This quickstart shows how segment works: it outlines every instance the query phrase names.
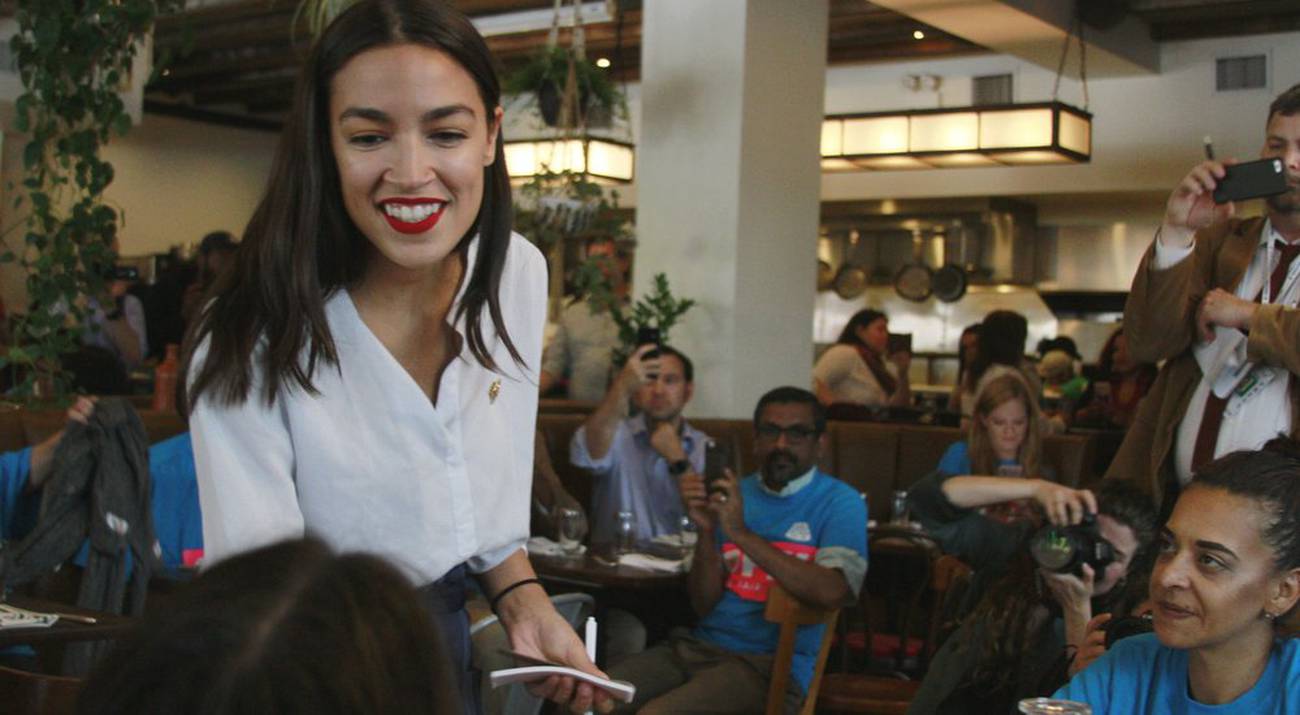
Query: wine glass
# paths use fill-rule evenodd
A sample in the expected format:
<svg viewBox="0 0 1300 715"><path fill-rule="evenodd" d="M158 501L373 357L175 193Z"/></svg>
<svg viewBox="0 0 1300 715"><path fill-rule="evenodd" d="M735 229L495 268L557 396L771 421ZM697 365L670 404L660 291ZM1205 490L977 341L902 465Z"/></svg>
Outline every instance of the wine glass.
<svg viewBox="0 0 1300 715"><path fill-rule="evenodd" d="M620 555L633 552L635 548L636 536L636 526L634 513L630 511L618 511L617 515L615 541L616 553Z"/></svg>
<svg viewBox="0 0 1300 715"><path fill-rule="evenodd" d="M696 526L689 516L684 515L679 518L679 534L681 554L683 558L689 556L694 550L695 545L698 539L698 531Z"/></svg>
<svg viewBox="0 0 1300 715"><path fill-rule="evenodd" d="M580 511L572 508L562 508L558 510L557 527L560 548L566 554L572 555L580 550L581 541L586 531L585 522Z"/></svg>

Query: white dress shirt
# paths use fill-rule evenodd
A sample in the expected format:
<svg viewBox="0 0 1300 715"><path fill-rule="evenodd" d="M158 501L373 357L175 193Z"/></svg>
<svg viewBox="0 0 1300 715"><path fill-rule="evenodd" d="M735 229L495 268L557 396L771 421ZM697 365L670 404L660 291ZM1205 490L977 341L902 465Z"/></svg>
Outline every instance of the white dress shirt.
<svg viewBox="0 0 1300 715"><path fill-rule="evenodd" d="M482 319L484 337L500 373L488 371L474 360L467 341L442 374L436 406L361 319L346 289L327 297L326 317L338 351L339 366L319 367L312 376L318 395L286 387L269 407L261 397L260 374L243 404L233 407L216 405L205 392L191 415L207 564L283 539L310 534L345 552L367 552L391 560L418 585L434 581L463 561L476 573L491 569L524 545L529 533L529 505L539 369L547 295L546 265L539 251L519 235L513 235L499 287L502 318L527 367L518 366L498 338L485 310ZM470 244L465 275L473 273L478 238ZM449 315L455 317L465 288L464 282ZM203 344L194 362L198 365L207 352ZM453 326L464 337L464 317Z"/></svg>
<svg viewBox="0 0 1300 715"><path fill-rule="evenodd" d="M1226 404L1214 452L1215 458L1234 451L1259 449L1273 437L1291 432L1291 408L1286 370L1267 366L1251 366L1245 362L1245 336L1234 329L1218 328L1214 342L1237 341L1234 352L1237 357L1226 356L1225 374L1237 366L1243 377L1254 369L1255 379L1263 385L1242 394L1232 391ZM1203 375L1191 398L1175 437L1175 469L1181 484L1186 485L1192 478L1192 461L1207 398L1215 383L1214 376ZM1269 265L1269 242L1283 240L1266 220L1257 248L1245 273L1234 290L1234 296L1247 301L1254 301L1265 281L1269 280L1280 254L1273 251L1273 265ZM1300 297L1300 259L1291 264L1278 295L1270 301L1294 307ZM1161 244L1157 236L1153 267L1157 270L1166 269L1183 260L1189 259L1194 247L1174 248Z"/></svg>

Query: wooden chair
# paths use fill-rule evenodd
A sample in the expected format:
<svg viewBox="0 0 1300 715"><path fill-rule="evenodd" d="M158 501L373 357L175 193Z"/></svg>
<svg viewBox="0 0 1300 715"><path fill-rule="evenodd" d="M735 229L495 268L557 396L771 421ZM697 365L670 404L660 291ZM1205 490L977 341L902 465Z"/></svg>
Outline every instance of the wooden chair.
<svg viewBox="0 0 1300 715"><path fill-rule="evenodd" d="M904 715L920 686L920 678L910 679L895 671L879 673L853 673L847 672L828 674L822 680L819 697L816 704L819 711L862 713L873 715ZM945 607L949 596L970 579L971 569L953 555L942 555L935 560L929 571L928 602L930 611L925 639L920 651L926 663L938 647L940 639L949 624L944 623Z"/></svg>
<svg viewBox="0 0 1300 715"><path fill-rule="evenodd" d="M786 691L789 684L798 626L824 624L825 628L814 666L814 671L800 715L812 715L818 699L819 685L827 657L839 610L815 608L802 603L774 581L769 591L765 612L765 619L780 624L780 634L774 658L765 715L779 715L783 712Z"/></svg>
<svg viewBox="0 0 1300 715"><path fill-rule="evenodd" d="M0 699L4 712L14 715L69 715L75 712L77 699L83 684L82 679L36 673L0 666Z"/></svg>

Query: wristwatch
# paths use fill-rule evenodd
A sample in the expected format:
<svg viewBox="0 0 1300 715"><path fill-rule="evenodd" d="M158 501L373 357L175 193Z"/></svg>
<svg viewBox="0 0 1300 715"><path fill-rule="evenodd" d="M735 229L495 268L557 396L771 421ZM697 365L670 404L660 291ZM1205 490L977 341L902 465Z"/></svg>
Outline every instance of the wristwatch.
<svg viewBox="0 0 1300 715"><path fill-rule="evenodd" d="M691 463L686 459L681 459L668 463L668 470L671 476L680 476L691 469Z"/></svg>

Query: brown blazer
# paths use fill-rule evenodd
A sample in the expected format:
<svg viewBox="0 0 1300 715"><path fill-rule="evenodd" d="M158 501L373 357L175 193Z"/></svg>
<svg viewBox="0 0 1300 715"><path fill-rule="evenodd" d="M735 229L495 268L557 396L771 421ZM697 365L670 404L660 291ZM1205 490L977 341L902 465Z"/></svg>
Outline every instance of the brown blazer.
<svg viewBox="0 0 1300 715"><path fill-rule="evenodd" d="M1202 377L1191 350L1196 338L1196 311L1204 295L1216 287L1233 292L1249 265L1263 229L1263 217L1224 222L1198 232L1193 253L1187 259L1165 270L1152 269L1155 241L1140 262L1124 311L1124 330L1133 359L1143 362L1166 361L1149 393L1142 402L1116 456L1104 477L1134 480L1147 491L1165 511L1173 506L1161 504L1167 496L1177 494L1173 449L1178 426ZM1300 310L1274 305L1261 306L1250 322L1247 353L1250 360L1287 369L1300 376ZM1295 391L1291 392L1293 436L1300 430L1300 402Z"/></svg>

